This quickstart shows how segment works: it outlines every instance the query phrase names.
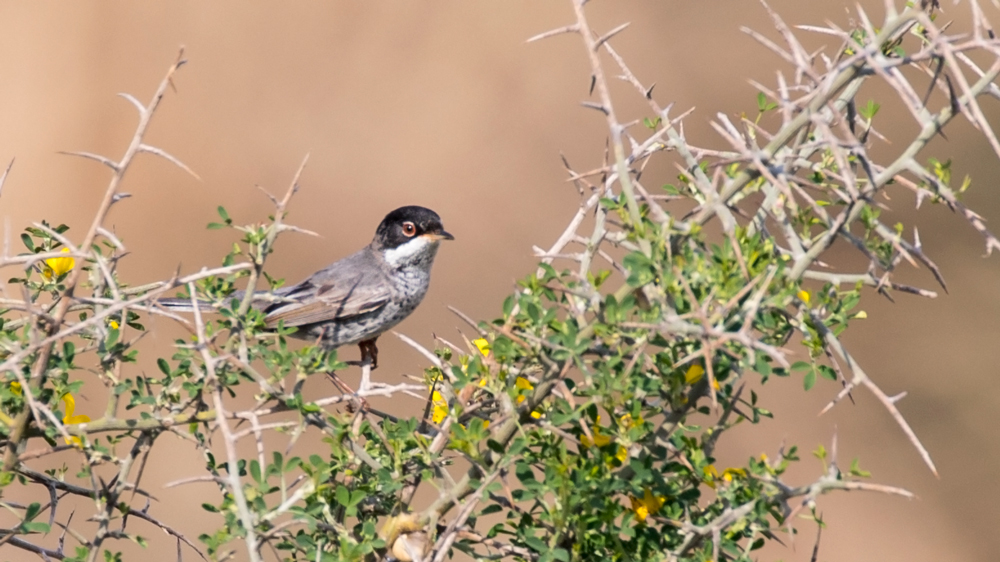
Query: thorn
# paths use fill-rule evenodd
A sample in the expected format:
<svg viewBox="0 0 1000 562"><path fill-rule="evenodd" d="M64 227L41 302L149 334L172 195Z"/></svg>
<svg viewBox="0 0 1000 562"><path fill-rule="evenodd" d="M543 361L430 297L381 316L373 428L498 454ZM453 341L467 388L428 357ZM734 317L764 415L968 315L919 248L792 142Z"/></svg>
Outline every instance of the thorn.
<svg viewBox="0 0 1000 562"><path fill-rule="evenodd" d="M831 464L836 465L837 460L838 448L838 436L837 427L835 423L833 430L833 433L831 445L831 454L830 456L831 460Z"/></svg>
<svg viewBox="0 0 1000 562"><path fill-rule="evenodd" d="M180 45L179 50L178 57L175 63L174 67L168 76L168 83L172 90L176 93L177 89L173 81L173 73L175 72L188 62L187 60L183 58L184 53L185 49L184 45Z"/></svg>
<svg viewBox="0 0 1000 562"><path fill-rule="evenodd" d="M125 99L134 105L140 114L140 115L144 115L147 110L145 106L137 99L131 95L127 93L118 93L117 95Z"/></svg>
<svg viewBox="0 0 1000 562"><path fill-rule="evenodd" d="M104 164L110 168L116 173L120 172L120 167L118 163L106 157L88 152L76 152L58 151L59 154L82 157L83 158L94 160L103 164Z"/></svg>
<svg viewBox="0 0 1000 562"><path fill-rule="evenodd" d="M955 91L949 75L945 75L945 82L948 89L950 105L954 115L959 115L962 111L958 95Z"/></svg>
<svg viewBox="0 0 1000 562"><path fill-rule="evenodd" d="M846 104L847 114L847 122L850 131L852 135L857 136L856 129L856 122L857 114L855 104L853 98Z"/></svg>
<svg viewBox="0 0 1000 562"><path fill-rule="evenodd" d="M278 205L278 200L264 188L259 184L255 184L255 187L265 194L268 198L274 205Z"/></svg>
<svg viewBox="0 0 1000 562"><path fill-rule="evenodd" d="M196 179L201 181L201 178L185 164L175 157L163 150L159 148L144 144L139 144L138 151L145 152L159 156L169 161L188 173Z"/></svg>
<svg viewBox="0 0 1000 562"><path fill-rule="evenodd" d="M13 157L10 162L0 178L0 192L1 192L10 171L14 163Z"/></svg>
<svg viewBox="0 0 1000 562"><path fill-rule="evenodd" d="M605 115L609 115L609 110L601 104L596 103L592 102L584 101L580 104L588 108L597 110L605 114Z"/></svg>
<svg viewBox="0 0 1000 562"><path fill-rule="evenodd" d="M625 29L630 25L630 22L625 22L627 23L622 24L608 32L597 40L594 45L594 51L596 52L601 46L615 35L619 33Z"/></svg>
<svg viewBox="0 0 1000 562"><path fill-rule="evenodd" d="M579 24L574 24L572 25L566 26L541 33L534 36L525 41L528 43L532 43L547 38L566 33L575 33L579 32Z"/></svg>
<svg viewBox="0 0 1000 562"><path fill-rule="evenodd" d="M888 397L889 402L894 404L903 398L907 395L907 391L904 391L894 396Z"/></svg>

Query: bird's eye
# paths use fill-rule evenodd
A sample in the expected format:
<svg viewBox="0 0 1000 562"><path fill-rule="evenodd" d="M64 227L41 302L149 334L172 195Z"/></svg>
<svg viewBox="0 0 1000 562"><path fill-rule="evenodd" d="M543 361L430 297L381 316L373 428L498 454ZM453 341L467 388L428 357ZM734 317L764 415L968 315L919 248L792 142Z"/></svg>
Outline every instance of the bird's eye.
<svg viewBox="0 0 1000 562"><path fill-rule="evenodd" d="M402 226L402 230L404 235L408 237L413 237L416 233L416 228L413 222L405 222Z"/></svg>

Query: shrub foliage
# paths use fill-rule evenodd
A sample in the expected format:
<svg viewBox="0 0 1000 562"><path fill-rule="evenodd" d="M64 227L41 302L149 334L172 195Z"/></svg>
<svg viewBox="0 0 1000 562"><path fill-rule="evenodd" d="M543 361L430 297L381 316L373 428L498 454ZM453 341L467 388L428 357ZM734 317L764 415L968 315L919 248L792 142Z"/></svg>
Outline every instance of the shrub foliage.
<svg viewBox="0 0 1000 562"><path fill-rule="evenodd" d="M476 559L555 560L751 560L761 546L792 529L793 514L813 515L820 495L833 490L868 490L907 495L907 491L871 483L855 462L847 469L822 448L815 452L826 468L812 483L789 483L784 471L800 457L793 445L733 467L716 464L716 448L730 428L770 417L763 391L771 377L801 377L806 391L821 379L834 380L831 405L857 391L875 393L934 471L930 457L894 405L841 342L841 333L864 314L858 307L862 294L935 296L934 291L894 282L895 267L903 262L925 265L943 286L942 273L903 226L884 223L881 213L888 190L950 207L984 236L988 253L999 243L960 198L970 181L953 181L950 164L923 153L927 143L956 117L968 119L999 155L1000 147L977 102L984 95L999 97L1000 46L975 2L968 35L947 35L937 23L935 2L888 9L877 26L861 11L853 29L805 27L795 32L773 13L777 39L747 31L786 65L773 89L760 85L755 110L736 119L720 114L714 122L722 147L696 147L685 139L682 119L660 105L611 44L624 25L595 33L581 0L573 0L575 22L532 39L568 34L580 40L592 72L587 109L609 125L606 161L580 171L564 163L582 201L565 230L487 322L468 321L467 338L430 351L407 339L429 362L424 379L413 384L363 386L358 393L308 400L300 393L306 379L347 368L332 350L288 342L289 330L268 331L250 296L234 298L236 287L276 288L264 265L278 235L298 229L284 222L299 176L279 201L270 222L239 227L220 206L218 228L231 229L237 242L218 268L143 286L130 286L116 272L125 246L102 225L136 156L150 153L186 166L142 138L182 59L172 66L149 104L125 95L141 115L135 137L119 160L80 153L111 168L112 178L97 215L85 232L41 222L20 235L25 251L1 262L18 273L8 282L24 299L3 299L0 315L0 434L5 442L1 482L8 526L0 531L0 544L63 560L118 560L115 540L138 540L157 526L177 541L178 551L212 559L362 560L441 560L461 551ZM204 453L205 465L177 470L219 488L201 507L217 515L218 527L189 538L158 517L140 478L152 446L178 437ZM169 316L190 331L152 374L134 368L148 315ZM426 396L423 418L396 418L370 408L364 396ZM632 122L620 122L607 82L620 75L649 106ZM912 139L877 129L877 113L886 102L906 107L919 127ZM216 313L179 316L157 306L156 299L176 292L212 303ZM98 420L75 414L75 394L106 397L106 413ZM827 251L839 238L860 255L867 267L839 266ZM838 48L810 54L795 33L823 33L840 41ZM93 513L72 515L59 503L69 495L92 499ZM868 149L890 136L898 154L878 162ZM681 170L674 178L643 173L655 158ZM308 451L296 443L306 433L322 435L323 448ZM272 449L263 442L267 432L288 436L287 446ZM66 462L58 469L36 470L57 454ZM15 488L34 499L26 504L8 499ZM239 396L254 398L250 409L235 406Z"/></svg>

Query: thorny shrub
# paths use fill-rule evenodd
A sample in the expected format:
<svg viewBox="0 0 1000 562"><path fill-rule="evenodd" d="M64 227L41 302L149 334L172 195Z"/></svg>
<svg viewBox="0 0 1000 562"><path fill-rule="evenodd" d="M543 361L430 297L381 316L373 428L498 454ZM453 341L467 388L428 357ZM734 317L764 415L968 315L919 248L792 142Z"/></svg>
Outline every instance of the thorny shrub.
<svg viewBox="0 0 1000 562"><path fill-rule="evenodd" d="M573 0L575 22L534 39L567 34L580 38L591 67L591 100L583 103L609 124L608 159L585 173L566 167L582 201L564 233L498 309L497 319L470 324L466 341L424 352L430 364L422 384L364 387L359 396L420 392L428 401L423 419L381 415L349 394L308 401L299 393L305 379L345 368L331 349L288 344L288 330L268 331L250 296L234 299L237 286L277 287L263 268L278 234L295 228L283 223L298 174L269 223L238 227L221 206L219 228L232 228L240 239L218 269L132 288L115 273L124 246L101 225L135 156L148 152L184 165L141 139L181 60L177 61L148 105L126 96L140 112L140 127L121 160L81 153L110 167L113 177L94 223L79 237L64 225L36 224L20 236L27 251L2 262L21 271L8 282L26 298L4 299L0 322L0 430L5 446L0 485L29 487L37 500L27 505L2 502L10 526L0 531L0 543L60 560L118 560L112 540L141 539L138 519L161 528L205 558L304 560L442 560L460 550L473 557L525 560L751 560L759 547L792 529L791 515L812 512L821 493L862 489L907 495L906 491L870 483L856 463L846 470L820 448L827 470L813 482L797 485L784 481L785 470L799 457L795 446L730 467L716 465L716 444L734 425L769 418L765 397L746 389L775 377L801 376L806 391L820 379L840 381L832 404L856 390L872 391L898 421L933 471L931 459L896 408L840 342L864 293L936 295L930 290L895 283L892 273L901 261L925 264L942 283L940 271L901 225L887 225L880 216L881 195L891 189L947 206L970 221L992 251L999 243L959 198L970 182L953 183L949 164L922 153L927 143L958 115L970 120L999 154L1000 147L976 100L999 95L1000 47L976 2L968 35L947 35L937 23L934 2L896 8L891 1L877 27L862 11L853 29L803 27L799 32L832 35L841 46L813 55L775 13L778 41L747 31L788 65L773 89L761 85L755 115L734 121L721 113L714 123L725 148L699 148L685 141L680 117L669 115L611 45L622 25L600 36L590 28L582 0ZM219 527L189 539L155 516L140 482L141 468L152 446L177 435L204 452L206 476L220 492L200 507L218 515ZM146 315L169 315L191 330L154 374L134 370ZM867 150L889 132L877 130L880 103L906 106L921 130L912 138L892 138L900 153L882 163ZM648 104L648 112L629 123L620 123L608 89L608 75L621 75ZM178 291L215 304L216 314L181 318L158 307L155 299ZM836 239L848 241L870 265L863 271L843 271L821 260ZM241 458L235 443L269 432L288 434L290 447ZM104 386L107 413L97 420L74 414L74 395L86 389L92 398ZM92 498L95 512L73 517L58 504L67 494ZM684 170L674 178L644 176L647 163L660 157ZM62 469L37 471L31 465L59 451L71 451ZM293 446L305 432L321 433L326 448L306 452ZM879 82L889 97L876 101L862 97L868 82ZM230 399L251 392L254 408L234 411ZM97 531L86 536L73 528L89 516ZM413 502L421 488L435 490L428 504ZM788 362L792 347L808 360ZM991 61L985 72L973 60Z"/></svg>

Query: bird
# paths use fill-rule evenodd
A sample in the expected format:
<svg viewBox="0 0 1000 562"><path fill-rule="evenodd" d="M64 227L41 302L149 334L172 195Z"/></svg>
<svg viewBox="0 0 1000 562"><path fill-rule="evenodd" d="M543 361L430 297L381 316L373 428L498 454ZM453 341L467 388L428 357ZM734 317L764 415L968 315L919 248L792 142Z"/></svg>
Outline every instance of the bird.
<svg viewBox="0 0 1000 562"><path fill-rule="evenodd" d="M297 284L268 292L256 292L253 306L264 313L265 329L274 330L280 326L296 329L290 336L314 341L328 349L357 344L361 350L362 364L367 361L373 371L378 366L377 338L409 316L423 300L429 288L431 269L442 240L454 240L453 235L444 230L440 217L434 210L410 204L389 212L378 226L371 243L358 251L316 272ZM173 310L192 310L192 301L188 299L159 299L157 303ZM209 303L199 302L197 308L211 310ZM246 293L237 292L233 297L240 300Z"/></svg>

